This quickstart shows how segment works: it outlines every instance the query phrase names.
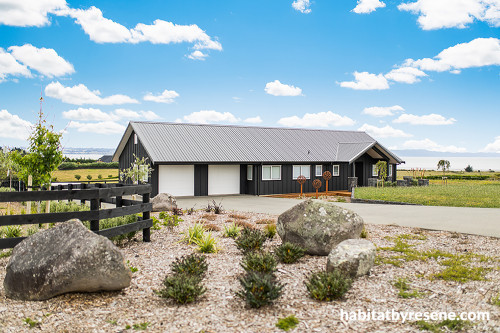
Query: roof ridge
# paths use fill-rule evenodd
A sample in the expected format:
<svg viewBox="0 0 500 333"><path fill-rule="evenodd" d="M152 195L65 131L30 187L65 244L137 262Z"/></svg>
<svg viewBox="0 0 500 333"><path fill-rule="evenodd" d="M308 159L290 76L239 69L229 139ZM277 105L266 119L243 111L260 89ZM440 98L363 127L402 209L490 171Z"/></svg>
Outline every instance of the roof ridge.
<svg viewBox="0 0 500 333"><path fill-rule="evenodd" d="M294 127L287 127L265 126L238 125L222 124L210 124L194 123L172 122L150 121L130 121L130 123L152 124L173 125L203 126L212 127L222 127L245 128L270 129L291 130L310 131L333 132L339 132L362 133L366 133L365 131L347 130L325 129L304 128Z"/></svg>

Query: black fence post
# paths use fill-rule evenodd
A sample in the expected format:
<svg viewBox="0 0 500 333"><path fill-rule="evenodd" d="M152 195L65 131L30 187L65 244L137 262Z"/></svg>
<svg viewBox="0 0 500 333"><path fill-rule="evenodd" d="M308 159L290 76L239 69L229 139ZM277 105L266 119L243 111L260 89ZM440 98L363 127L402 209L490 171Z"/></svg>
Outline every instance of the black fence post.
<svg viewBox="0 0 500 333"><path fill-rule="evenodd" d="M97 198L92 198L90 204L90 210L93 211L97 211L98 214L99 208L99 199ZM90 223L90 227L91 231L95 232L99 231L99 219L95 220L91 220Z"/></svg>
<svg viewBox="0 0 500 333"><path fill-rule="evenodd" d="M146 228L144 229L143 230L143 242L150 242L150 228ZM150 199L150 193L144 193L142 196L142 202L145 203L149 203ZM150 219L150 211L144 211L142 215L142 220L146 220Z"/></svg>

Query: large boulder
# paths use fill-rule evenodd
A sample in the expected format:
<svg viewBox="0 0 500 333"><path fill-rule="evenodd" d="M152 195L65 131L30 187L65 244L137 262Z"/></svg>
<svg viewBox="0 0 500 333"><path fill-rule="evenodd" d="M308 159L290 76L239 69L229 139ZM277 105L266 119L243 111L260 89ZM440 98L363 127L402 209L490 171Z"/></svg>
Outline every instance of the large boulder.
<svg viewBox="0 0 500 333"><path fill-rule="evenodd" d="M374 264L376 253L376 248L373 243L365 239L348 239L337 245L337 247L332 250L328 256L327 265L326 269L329 271L339 270L353 277L357 277L368 274Z"/></svg>
<svg viewBox="0 0 500 333"><path fill-rule="evenodd" d="M167 193L160 193L154 197L151 201L153 206L153 211L156 212L167 211L171 211L175 208L177 208L177 204L175 198L171 195Z"/></svg>
<svg viewBox="0 0 500 333"><path fill-rule="evenodd" d="M328 255L334 247L344 240L354 238L359 238L364 224L362 218L351 210L341 208L330 203L326 203L319 201L307 200L291 208L280 215L277 224L277 231L283 242L290 242L299 245L304 248L308 254L317 255Z"/></svg>
<svg viewBox="0 0 500 333"><path fill-rule="evenodd" d="M45 300L58 295L70 292L88 292L120 290L129 286L131 279L131 271L125 264L123 255L111 241L90 231L78 220L74 219L60 224L53 228L39 232L24 240L15 247L6 269L4 284L5 293L7 297L21 300Z"/></svg>

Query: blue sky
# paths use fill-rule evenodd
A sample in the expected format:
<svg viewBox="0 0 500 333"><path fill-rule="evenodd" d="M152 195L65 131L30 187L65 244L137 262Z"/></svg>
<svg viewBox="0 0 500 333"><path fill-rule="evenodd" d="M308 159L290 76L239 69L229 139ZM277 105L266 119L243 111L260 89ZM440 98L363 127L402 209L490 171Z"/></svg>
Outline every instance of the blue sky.
<svg viewBox="0 0 500 333"><path fill-rule="evenodd" d="M129 120L176 121L261 126L277 126L366 131L386 146L396 149L425 149L450 152L500 152L500 0L406 0L315 1L299 0L253 1L126 1L0 0L0 146L25 146L30 123L36 121L41 91L44 97L43 111L57 131L64 130L63 142L65 147L94 147L115 148Z"/></svg>

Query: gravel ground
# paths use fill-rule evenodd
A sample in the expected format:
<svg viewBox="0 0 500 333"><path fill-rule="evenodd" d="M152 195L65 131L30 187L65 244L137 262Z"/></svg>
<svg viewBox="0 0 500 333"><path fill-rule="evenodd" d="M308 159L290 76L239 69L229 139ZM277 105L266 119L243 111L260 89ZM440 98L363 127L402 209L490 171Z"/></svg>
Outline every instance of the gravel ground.
<svg viewBox="0 0 500 333"><path fill-rule="evenodd" d="M120 292L66 294L47 301L37 302L24 302L7 299L0 285L0 332L40 331L49 332L126 332L126 325L149 323L147 332L281 332L275 325L278 319L294 314L301 321L294 332L420 332L413 323L398 321L359 321L340 319L339 311L444 311L448 312L485 311L490 313L490 320L475 322L466 332L499 332L500 322L500 307L489 304L491 296L500 293L500 258L498 254L500 239L390 226L366 225L370 240L380 247L394 245L392 237L402 234L416 234L425 236L427 240L406 240L418 250L438 249L454 253L474 253L493 257L489 260L472 264L489 268L485 281L475 281L463 283L429 279L430 275L443 269L435 260L405 262L401 267L385 264L375 265L370 275L356 280L343 301L319 302L309 298L304 283L305 277L309 272L326 268L326 257L306 256L294 265L278 265L277 278L286 285L283 296L270 306L259 309L250 309L234 294L239 288L238 276L244 271L239 265L242 256L236 248L233 239L222 238L222 232L212 232L219 240L220 252L208 255L209 270L204 281L207 291L197 303L181 306L157 297L153 291L161 288L161 283L166 274L170 272L170 265L175 258L195 251L196 247L179 242L181 232L201 218L204 212L196 212L192 215L183 216L184 221L172 229L165 228L152 232L151 243L131 241L121 247L125 257L138 271L134 273L131 286ZM412 288L421 292L424 297L405 299L400 298L393 283L397 277L407 277ZM257 219L278 217L261 214L241 213L253 224ZM217 216L213 223L222 226L231 219L228 213ZM0 260L0 280L4 279L8 257ZM280 244L281 240L277 236L265 246L269 249ZM27 317L39 324L32 330L25 322ZM381 256L390 255L388 251L378 251Z"/></svg>

